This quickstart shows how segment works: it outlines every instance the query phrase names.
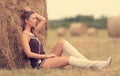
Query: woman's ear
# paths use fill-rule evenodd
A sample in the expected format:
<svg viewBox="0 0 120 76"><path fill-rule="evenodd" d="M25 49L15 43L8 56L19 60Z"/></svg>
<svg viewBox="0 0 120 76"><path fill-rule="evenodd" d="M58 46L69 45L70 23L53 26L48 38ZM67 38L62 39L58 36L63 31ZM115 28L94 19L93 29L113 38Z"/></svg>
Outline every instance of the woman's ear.
<svg viewBox="0 0 120 76"><path fill-rule="evenodd" d="M25 21L26 25L28 22L28 20L26 18Z"/></svg>

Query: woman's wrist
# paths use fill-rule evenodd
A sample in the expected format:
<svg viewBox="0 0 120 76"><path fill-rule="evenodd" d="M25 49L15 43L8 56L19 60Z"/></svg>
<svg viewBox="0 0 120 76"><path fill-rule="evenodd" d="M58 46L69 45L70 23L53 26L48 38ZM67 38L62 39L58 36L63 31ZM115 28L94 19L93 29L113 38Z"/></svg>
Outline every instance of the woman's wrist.
<svg viewBox="0 0 120 76"><path fill-rule="evenodd" d="M45 58L47 58L47 55L45 55Z"/></svg>
<svg viewBox="0 0 120 76"><path fill-rule="evenodd" d="M41 54L39 54L39 58L47 58L47 55Z"/></svg>

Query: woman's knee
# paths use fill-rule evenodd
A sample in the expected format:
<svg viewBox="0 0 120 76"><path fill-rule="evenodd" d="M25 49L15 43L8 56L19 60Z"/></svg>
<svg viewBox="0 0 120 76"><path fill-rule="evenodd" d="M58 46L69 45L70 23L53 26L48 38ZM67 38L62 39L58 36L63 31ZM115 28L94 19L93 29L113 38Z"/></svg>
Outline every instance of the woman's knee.
<svg viewBox="0 0 120 76"><path fill-rule="evenodd" d="M59 42L60 44L64 44L64 43L66 40L65 39L61 39Z"/></svg>

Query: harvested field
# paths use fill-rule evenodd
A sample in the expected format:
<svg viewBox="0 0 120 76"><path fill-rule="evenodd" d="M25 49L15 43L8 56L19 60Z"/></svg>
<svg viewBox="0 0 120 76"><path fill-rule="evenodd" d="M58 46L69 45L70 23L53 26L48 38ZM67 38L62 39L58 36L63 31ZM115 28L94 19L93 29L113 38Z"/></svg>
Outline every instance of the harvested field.
<svg viewBox="0 0 120 76"><path fill-rule="evenodd" d="M45 48L45 51L46 49L47 53L50 53L50 51L59 40L63 38L70 42L73 46L74 46L83 54L88 58L94 60L106 60L110 55L112 58L112 62L111 66L108 67L102 70L85 69L74 67L68 66L64 68L58 69L59 68L53 69L46 69L48 70L42 69L38 70L32 69L27 69L29 68L23 69L18 69L10 70L2 69L0 70L1 76L54 76L52 75L59 76L120 76L120 71L119 73L120 67L120 57L119 53L120 47L119 48L120 40L120 39L116 38L118 39L109 38L106 30L100 30L98 36L86 36L88 35L83 36L71 37L68 33L66 36L62 37L58 37L56 34L55 30L50 30L49 28L48 33L48 37L47 44ZM65 52L63 55L67 55Z"/></svg>

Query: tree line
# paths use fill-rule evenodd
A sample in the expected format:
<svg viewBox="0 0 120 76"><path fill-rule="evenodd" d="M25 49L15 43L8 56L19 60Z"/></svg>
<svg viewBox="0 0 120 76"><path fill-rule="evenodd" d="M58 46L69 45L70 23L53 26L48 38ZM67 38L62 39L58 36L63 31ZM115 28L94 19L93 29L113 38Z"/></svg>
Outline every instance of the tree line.
<svg viewBox="0 0 120 76"><path fill-rule="evenodd" d="M60 27L66 27L66 28L70 27L71 22L72 23L76 23L80 22L85 24L89 27L94 27L99 29L103 29L106 28L107 17L103 16L102 16L99 18L95 19L94 16L88 16L82 15L78 15L75 17L71 17L58 20L50 20L50 28L54 28L52 29Z"/></svg>

